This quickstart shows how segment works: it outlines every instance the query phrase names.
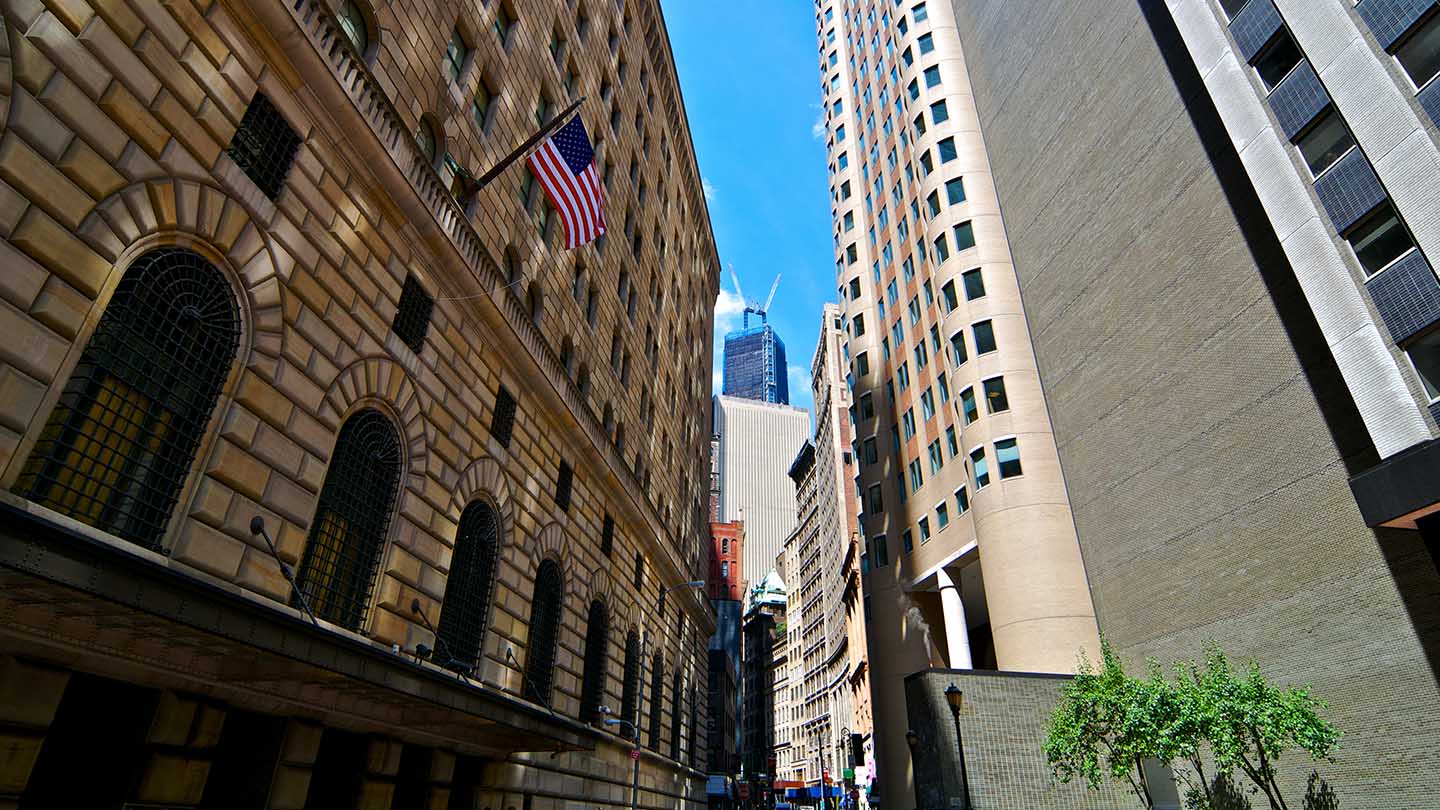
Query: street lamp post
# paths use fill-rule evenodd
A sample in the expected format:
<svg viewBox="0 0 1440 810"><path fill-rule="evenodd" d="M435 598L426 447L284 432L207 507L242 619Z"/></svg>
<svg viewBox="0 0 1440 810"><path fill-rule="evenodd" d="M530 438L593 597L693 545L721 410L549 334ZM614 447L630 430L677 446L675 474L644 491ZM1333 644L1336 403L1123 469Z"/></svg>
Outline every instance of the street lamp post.
<svg viewBox="0 0 1440 810"><path fill-rule="evenodd" d="M637 810L638 806L639 765L640 761L640 736L637 724L626 719L610 717L611 709L607 706L602 705L599 709L600 713L605 716L603 723L608 726L613 725L629 726L633 743L631 752L632 764L632 781L631 810Z"/></svg>
<svg viewBox="0 0 1440 810"><path fill-rule="evenodd" d="M853 765L848 756L848 740L850 731L848 727L842 727L838 743L839 753L836 764L840 766L839 783L841 793L846 793L845 786L845 774L847 763L853 775ZM837 795L836 804L837 810L841 805L841 798Z"/></svg>
<svg viewBox="0 0 1440 810"><path fill-rule="evenodd" d="M959 720L959 714L963 704L963 691L952 682L945 691L945 697L951 711L956 735L963 794L965 802L965 810L972 810L972 806L965 759L965 755Z"/></svg>
<svg viewBox="0 0 1440 810"><path fill-rule="evenodd" d="M905 732L906 743L911 753L912 763L912 783L916 810L921 810L920 791L918 776L918 769L916 766L916 752L920 742L919 734L912 729Z"/></svg>

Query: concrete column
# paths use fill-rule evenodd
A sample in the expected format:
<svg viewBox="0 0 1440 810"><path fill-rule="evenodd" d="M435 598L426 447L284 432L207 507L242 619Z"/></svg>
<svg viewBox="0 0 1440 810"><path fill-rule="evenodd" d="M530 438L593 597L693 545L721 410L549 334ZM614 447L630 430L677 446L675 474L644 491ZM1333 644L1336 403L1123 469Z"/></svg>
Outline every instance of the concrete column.
<svg viewBox="0 0 1440 810"><path fill-rule="evenodd" d="M953 669L972 669L973 665L968 633L968 626L961 592L944 567L935 572L940 592L946 635L949 666Z"/></svg>
<svg viewBox="0 0 1440 810"><path fill-rule="evenodd" d="M208 777L214 749L218 745L225 718L224 710L194 697L178 694L169 690L161 692L146 740L153 748L135 792L136 802L160 805L194 807L200 803Z"/></svg>
<svg viewBox="0 0 1440 810"><path fill-rule="evenodd" d="M69 673L38 666L4 655L0 660L0 720L7 728L0 734L0 810L12 810L18 806L47 733L68 683Z"/></svg>
<svg viewBox="0 0 1440 810"><path fill-rule="evenodd" d="M314 764L317 757L323 730L322 726L291 719L288 723L280 757L269 796L269 810L303 810L307 797Z"/></svg>

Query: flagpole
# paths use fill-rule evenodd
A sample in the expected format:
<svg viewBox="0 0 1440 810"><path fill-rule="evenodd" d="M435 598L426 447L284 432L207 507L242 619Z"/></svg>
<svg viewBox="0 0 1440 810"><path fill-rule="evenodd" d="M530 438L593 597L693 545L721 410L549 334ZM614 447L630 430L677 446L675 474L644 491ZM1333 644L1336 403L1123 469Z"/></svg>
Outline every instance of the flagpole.
<svg viewBox="0 0 1440 810"><path fill-rule="evenodd" d="M461 196L460 203L465 204L502 172L553 131L558 124L575 112L587 96L581 96L547 122L535 133L494 166L477 179L472 181Z"/></svg>

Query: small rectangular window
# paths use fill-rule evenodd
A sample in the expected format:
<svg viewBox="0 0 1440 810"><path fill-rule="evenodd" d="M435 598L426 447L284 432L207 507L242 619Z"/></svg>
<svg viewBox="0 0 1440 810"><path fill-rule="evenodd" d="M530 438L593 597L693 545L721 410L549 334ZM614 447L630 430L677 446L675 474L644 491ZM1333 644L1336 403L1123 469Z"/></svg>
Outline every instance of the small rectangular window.
<svg viewBox="0 0 1440 810"><path fill-rule="evenodd" d="M964 187L963 178L956 178L946 182L945 186L947 195L948 202L952 205L958 204L965 201L966 197Z"/></svg>
<svg viewBox="0 0 1440 810"><path fill-rule="evenodd" d="M973 331L977 354L981 355L997 350L992 321L986 320L973 324Z"/></svg>
<svg viewBox="0 0 1440 810"><path fill-rule="evenodd" d="M938 86L941 82L941 78L939 73L938 66L932 66L925 69L923 74L925 82L927 88L932 88Z"/></svg>
<svg viewBox="0 0 1440 810"><path fill-rule="evenodd" d="M996 440L995 445L1000 479L1004 479L1022 475L1022 471L1017 442L1015 438Z"/></svg>
<svg viewBox="0 0 1440 810"><path fill-rule="evenodd" d="M928 11L925 3L919 3L912 8L913 18L916 23L922 22L928 18Z"/></svg>
<svg viewBox="0 0 1440 810"><path fill-rule="evenodd" d="M918 524L921 542L923 544L929 541L931 537L931 533L928 516L919 519Z"/></svg>
<svg viewBox="0 0 1440 810"><path fill-rule="evenodd" d="M1409 234L1400 222L1392 205L1386 202L1349 231L1345 236L1367 276L1377 273L1411 250L1414 244Z"/></svg>
<svg viewBox="0 0 1440 810"><path fill-rule="evenodd" d="M1353 138L1341 118L1332 108L1328 109L1300 135L1294 141L1305 160L1312 176L1318 177L1334 164L1355 145Z"/></svg>
<svg viewBox="0 0 1440 810"><path fill-rule="evenodd" d="M942 286L941 295L943 304L946 314L954 310L958 305L958 297L953 280L947 282Z"/></svg>
<svg viewBox="0 0 1440 810"><path fill-rule="evenodd" d="M399 302L392 324L392 329L398 338L417 355L421 353L428 330L434 305L434 299L428 294L415 276L408 274L403 285Z"/></svg>
<svg viewBox="0 0 1440 810"><path fill-rule="evenodd" d="M977 268L966 272L962 274L962 278L964 285L967 300L975 300L985 295L985 288L981 269Z"/></svg>
<svg viewBox="0 0 1440 810"><path fill-rule="evenodd" d="M1007 395L1003 377L996 377L983 381L983 386L988 412L992 414L1009 410Z"/></svg>
<svg viewBox="0 0 1440 810"><path fill-rule="evenodd" d="M937 262L942 263L949 257L949 250L946 235L942 232L933 242Z"/></svg>
<svg viewBox="0 0 1440 810"><path fill-rule="evenodd" d="M950 339L952 358L956 366L963 365L968 359L965 343L963 330L952 335Z"/></svg>
<svg viewBox="0 0 1440 810"><path fill-rule="evenodd" d="M976 243L974 233L972 221L967 221L953 227L956 241L956 252L961 251L974 247Z"/></svg>
<svg viewBox="0 0 1440 810"><path fill-rule="evenodd" d="M948 526L950 521L948 504L942 502L936 506L937 530L942 530Z"/></svg>
<svg viewBox="0 0 1440 810"><path fill-rule="evenodd" d="M973 387L968 387L960 392L960 400L965 425L969 425L978 419L979 413Z"/></svg>
<svg viewBox="0 0 1440 810"><path fill-rule="evenodd" d="M956 503L956 511L957 515L963 514L969 510L969 501L967 489L963 486L954 492Z"/></svg>
<svg viewBox="0 0 1440 810"><path fill-rule="evenodd" d="M950 137L942 140L937 143L937 150L942 164L956 159L958 154L954 138Z"/></svg>
<svg viewBox="0 0 1440 810"><path fill-rule="evenodd" d="M634 569L633 586L638 589L642 587L644 583L644 574L645 568L643 555L639 552L636 552L634 562Z"/></svg>
<svg viewBox="0 0 1440 810"><path fill-rule="evenodd" d="M611 556L613 549L615 526L614 520L608 513L604 515L600 548L602 554L607 558ZM728 552L728 538L724 542Z"/></svg>
<svg viewBox="0 0 1440 810"><path fill-rule="evenodd" d="M1267 91L1273 90L1304 58L1302 53L1287 29L1282 28L1269 44L1259 53L1252 63L1263 85Z"/></svg>
<svg viewBox="0 0 1440 810"><path fill-rule="evenodd" d="M508 448L512 438L514 425L517 412L517 401L508 389L502 385L497 391L495 407L492 417L490 428L491 435L500 446Z"/></svg>
<svg viewBox="0 0 1440 810"><path fill-rule="evenodd" d="M911 553L914 549L913 536L911 530L907 528L902 534L902 547L905 553Z"/></svg>
<svg viewBox="0 0 1440 810"><path fill-rule="evenodd" d="M989 482L988 465L984 449L982 446L971 451L970 455L972 467L974 474L977 491L987 486Z"/></svg>
<svg viewBox="0 0 1440 810"><path fill-rule="evenodd" d="M446 68L452 82L459 84L470 50L457 26L452 31L452 35L447 45L445 56Z"/></svg>
<svg viewBox="0 0 1440 810"><path fill-rule="evenodd" d="M1440 71L1440 15L1432 15L1429 19L1415 29L1394 50L1395 56L1416 88L1425 87Z"/></svg>
<svg viewBox="0 0 1440 810"><path fill-rule="evenodd" d="M888 565L888 549L885 535L880 535L874 538L873 543L875 558L875 567L883 567Z"/></svg>
<svg viewBox="0 0 1440 810"><path fill-rule="evenodd" d="M251 99L227 149L229 156L269 199L274 200L278 197L300 143L300 138L265 94L257 92Z"/></svg>
<svg viewBox="0 0 1440 810"><path fill-rule="evenodd" d="M917 41L920 53L927 54L934 50L933 34L927 33L920 36Z"/></svg>
<svg viewBox="0 0 1440 810"><path fill-rule="evenodd" d="M571 502L573 482L573 469L568 463L560 461L555 494L555 505L563 512L567 512Z"/></svg>

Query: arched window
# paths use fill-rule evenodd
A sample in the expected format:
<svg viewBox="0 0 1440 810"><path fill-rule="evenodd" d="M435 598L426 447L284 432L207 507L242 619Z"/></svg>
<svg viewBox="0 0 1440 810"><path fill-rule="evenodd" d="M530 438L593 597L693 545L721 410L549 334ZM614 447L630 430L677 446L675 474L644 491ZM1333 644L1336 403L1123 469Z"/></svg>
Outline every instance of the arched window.
<svg viewBox="0 0 1440 810"><path fill-rule="evenodd" d="M530 699L537 699L548 707L553 681L553 672L562 604L563 580L559 566L555 561L546 559L539 567L532 596L528 646L524 679L524 696Z"/></svg>
<svg viewBox="0 0 1440 810"><path fill-rule="evenodd" d="M627 635L624 665L624 676L622 702L622 718L634 724L638 724L638 696L641 679L640 669L641 659L640 643L638 632L632 628Z"/></svg>
<svg viewBox="0 0 1440 810"><path fill-rule="evenodd" d="M441 151L441 140L437 133L436 128L431 117L427 114L421 118L416 133L416 143L425 159L427 165L435 166L437 156Z"/></svg>
<svg viewBox="0 0 1440 810"><path fill-rule="evenodd" d="M680 702L682 693L682 675L681 670L678 666L672 677L671 699L672 703L670 754L671 759L679 761L680 757L682 729L682 714Z"/></svg>
<svg viewBox="0 0 1440 810"><path fill-rule="evenodd" d="M371 42L370 27L366 11L362 8L357 0L345 0L337 11L336 18L343 34L357 55L363 59L368 56Z"/></svg>
<svg viewBox="0 0 1440 810"><path fill-rule="evenodd" d="M651 687L651 698L649 722L649 746L652 750L659 751L661 739L661 723L664 692L664 664L663 653L656 652L652 660Z"/></svg>
<svg viewBox="0 0 1440 810"><path fill-rule="evenodd" d="M579 720L583 723L590 723L596 720L603 696L607 672L608 654L608 613L603 602L596 600L590 604L585 641L583 679Z"/></svg>
<svg viewBox="0 0 1440 810"><path fill-rule="evenodd" d="M366 613L400 480L402 457L398 435L390 420L375 409L364 409L353 414L342 427L327 471L296 583L315 615L351 630L359 630Z"/></svg>
<svg viewBox="0 0 1440 810"><path fill-rule="evenodd" d="M451 568L447 583L438 624L436 650L442 661L448 659L458 668L474 667L478 659L488 621L499 545L500 522L497 513L487 502L475 501L463 511L457 532Z"/></svg>
<svg viewBox="0 0 1440 810"><path fill-rule="evenodd" d="M161 248L141 255L126 271L52 412L16 484L15 492L37 503L148 548L157 549L239 348L240 323L234 294L219 270L197 253L183 248Z"/></svg>

